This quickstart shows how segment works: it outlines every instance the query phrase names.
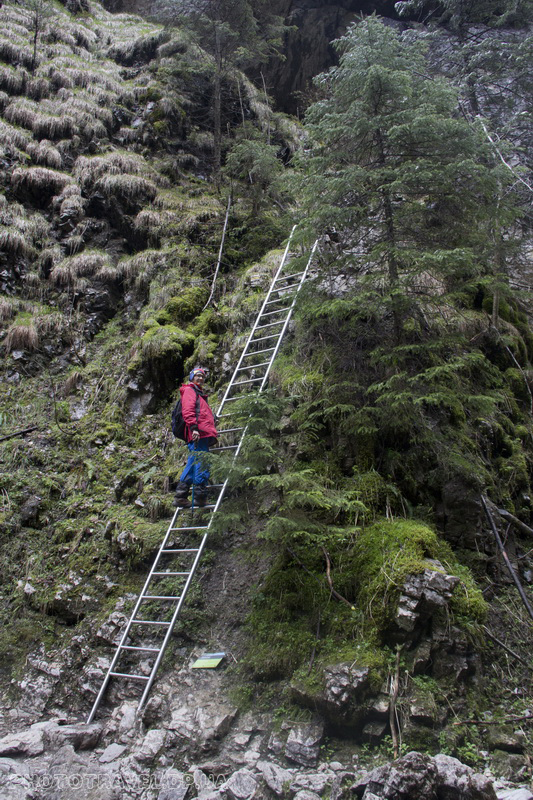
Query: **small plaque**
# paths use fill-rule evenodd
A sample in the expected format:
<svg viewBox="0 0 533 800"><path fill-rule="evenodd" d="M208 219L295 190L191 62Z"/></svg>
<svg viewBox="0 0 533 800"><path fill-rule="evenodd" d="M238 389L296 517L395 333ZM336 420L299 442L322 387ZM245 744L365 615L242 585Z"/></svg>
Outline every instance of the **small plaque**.
<svg viewBox="0 0 533 800"><path fill-rule="evenodd" d="M212 669L217 667L225 657L226 654L223 652L219 652L215 653L205 653L200 656L192 665L192 669Z"/></svg>

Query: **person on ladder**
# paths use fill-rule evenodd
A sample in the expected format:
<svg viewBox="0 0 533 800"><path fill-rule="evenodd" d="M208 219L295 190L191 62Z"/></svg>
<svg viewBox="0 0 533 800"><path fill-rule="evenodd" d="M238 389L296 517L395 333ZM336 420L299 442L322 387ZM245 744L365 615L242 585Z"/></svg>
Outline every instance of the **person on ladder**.
<svg viewBox="0 0 533 800"><path fill-rule="evenodd" d="M192 505L202 507L206 506L207 496L207 485L210 474L208 461L202 457L217 440L217 434L214 415L207 401L207 394L202 390L206 376L206 370L200 367L195 367L189 374L189 383L180 387L180 391L182 406L182 415L186 426L185 431L186 441L190 454L186 465L181 475L175 494L175 505L184 508L188 508ZM187 498L192 485L193 487L193 503Z"/></svg>

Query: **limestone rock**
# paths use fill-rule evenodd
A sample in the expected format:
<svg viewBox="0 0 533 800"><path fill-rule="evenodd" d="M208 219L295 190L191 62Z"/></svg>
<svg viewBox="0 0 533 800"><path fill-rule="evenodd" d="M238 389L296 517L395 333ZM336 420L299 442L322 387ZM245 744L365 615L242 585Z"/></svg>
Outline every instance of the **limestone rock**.
<svg viewBox="0 0 533 800"><path fill-rule="evenodd" d="M53 728L49 728L45 730L45 741L53 747L59 747L69 743L76 750L91 750L97 745L103 729L102 723L93 723L89 725L81 723L67 725L58 725Z"/></svg>
<svg viewBox="0 0 533 800"><path fill-rule="evenodd" d="M0 756L36 756L41 754L45 751L44 740L44 732L42 723L37 723L28 730L20 733L9 734L0 739Z"/></svg>
<svg viewBox="0 0 533 800"><path fill-rule="evenodd" d="M413 798L438 798L438 800L496 800L496 795L490 781L455 759L441 754L433 757L412 751L403 757L376 769L362 777L352 788L355 795L363 800L413 800Z"/></svg>
<svg viewBox="0 0 533 800"><path fill-rule="evenodd" d="M497 792L497 800L533 800L533 793L529 789L525 788L520 788L518 789L508 789L502 790Z"/></svg>
<svg viewBox="0 0 533 800"><path fill-rule="evenodd" d="M185 800L189 788L189 784L185 779L185 775L181 772L173 768L169 768L163 775L161 779L161 787L156 800Z"/></svg>
<svg viewBox="0 0 533 800"><path fill-rule="evenodd" d="M297 773L291 782L290 787L291 792L297 793L304 790L314 793L321 796L332 781L332 776L329 774L324 772L322 773L307 774L305 773Z"/></svg>
<svg viewBox="0 0 533 800"><path fill-rule="evenodd" d="M259 761L257 767L262 774L266 784L276 795L280 797L284 795L288 786L289 786L293 777L289 771L272 762L266 761Z"/></svg>
<svg viewBox="0 0 533 800"><path fill-rule="evenodd" d="M255 794L258 787L258 783L252 772L246 769L240 769L234 773L222 787L227 794L234 800L250 800Z"/></svg>
<svg viewBox="0 0 533 800"><path fill-rule="evenodd" d="M323 725L318 723L312 723L305 725L300 725L290 730L285 749L285 754L288 759L301 765L307 767L311 767L315 766L318 760L320 744L323 736Z"/></svg>
<svg viewBox="0 0 533 800"><path fill-rule="evenodd" d="M34 787L34 781L31 780L28 770L17 761L5 758L0 758L0 797L4 800L34 800L35 796Z"/></svg>
<svg viewBox="0 0 533 800"><path fill-rule="evenodd" d="M438 754L432 759L437 769L437 783L439 800L454 800L465 797L469 800L496 800L496 795L491 782L483 776L474 772L471 768L463 764L455 758L442 754Z"/></svg>
<svg viewBox="0 0 533 800"><path fill-rule="evenodd" d="M99 759L99 762L103 764L111 762L123 755L126 750L126 747L117 743L112 743L107 746L102 754Z"/></svg>
<svg viewBox="0 0 533 800"><path fill-rule="evenodd" d="M428 560L429 566L420 573L409 576L402 588L394 621L391 629L391 633L396 641L412 640L418 638L417 632L435 612L447 605L459 581L458 577L447 574L441 563L435 560Z"/></svg>
<svg viewBox="0 0 533 800"><path fill-rule="evenodd" d="M293 800L320 800L320 796L313 792L308 790L303 789L296 793Z"/></svg>
<svg viewBox="0 0 533 800"><path fill-rule="evenodd" d="M341 663L327 666L324 670L324 689L316 691L310 691L307 687L296 683L291 686L293 698L303 705L317 710L330 721L337 724L352 725L358 724L365 712L363 705L369 686L369 668L350 663Z"/></svg>
<svg viewBox="0 0 533 800"><path fill-rule="evenodd" d="M166 731L159 729L151 729L146 735L140 749L136 751L133 755L136 760L143 763L153 763L164 748L166 740Z"/></svg>

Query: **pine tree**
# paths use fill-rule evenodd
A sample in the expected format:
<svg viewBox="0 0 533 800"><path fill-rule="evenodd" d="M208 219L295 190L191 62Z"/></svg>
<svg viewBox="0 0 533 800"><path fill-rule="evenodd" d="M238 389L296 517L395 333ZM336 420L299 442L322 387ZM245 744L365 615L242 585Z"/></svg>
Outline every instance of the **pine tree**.
<svg viewBox="0 0 533 800"><path fill-rule="evenodd" d="M474 274L485 272L490 261L489 232L498 219L498 230L511 216L502 199L502 188L509 178L492 159L482 134L455 114L457 99L455 92L443 81L427 77L424 42L409 33L402 36L373 17L353 26L336 45L341 54L340 65L316 79L324 97L308 109L307 126L310 146L301 160L304 216L314 235L330 232L336 268L368 275L375 290L386 290L384 299L392 310L397 342L402 338L401 328L409 317L417 313L423 293L421 275L433 282L432 296L439 285L441 292Z"/></svg>
<svg viewBox="0 0 533 800"><path fill-rule="evenodd" d="M223 84L234 71L258 66L280 47L284 28L281 18L272 13L266 2L252 3L248 0L160 0L156 7L157 17L191 28L202 47L212 58L212 100L211 104L214 146L213 165L215 176L220 172L222 154Z"/></svg>

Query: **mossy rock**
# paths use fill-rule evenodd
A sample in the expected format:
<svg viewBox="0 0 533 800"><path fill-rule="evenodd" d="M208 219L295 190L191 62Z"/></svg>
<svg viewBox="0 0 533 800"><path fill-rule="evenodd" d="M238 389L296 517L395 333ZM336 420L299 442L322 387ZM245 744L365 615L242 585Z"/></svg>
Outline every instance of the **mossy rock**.
<svg viewBox="0 0 533 800"><path fill-rule="evenodd" d="M437 560L452 574L459 576L461 582L455 592L450 605L461 616L479 622L485 617L487 606L469 570L458 562L450 547L427 525L412 520L383 520L362 530L359 534L352 554L354 571L358 576L357 606L368 609L369 625L380 631L385 631L392 620L402 586L408 575L422 573L428 566L428 559Z"/></svg>
<svg viewBox="0 0 533 800"><path fill-rule="evenodd" d="M208 298L208 292L205 287L197 286L186 288L180 295L171 297L163 309L155 315L155 320L161 325L178 324L182 324L190 321L199 315L204 305Z"/></svg>

